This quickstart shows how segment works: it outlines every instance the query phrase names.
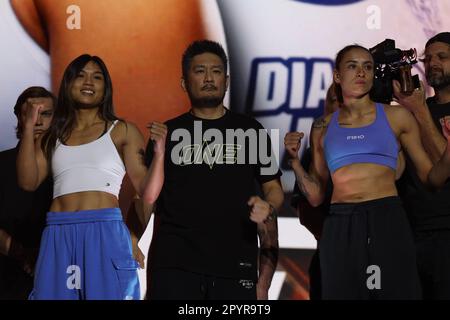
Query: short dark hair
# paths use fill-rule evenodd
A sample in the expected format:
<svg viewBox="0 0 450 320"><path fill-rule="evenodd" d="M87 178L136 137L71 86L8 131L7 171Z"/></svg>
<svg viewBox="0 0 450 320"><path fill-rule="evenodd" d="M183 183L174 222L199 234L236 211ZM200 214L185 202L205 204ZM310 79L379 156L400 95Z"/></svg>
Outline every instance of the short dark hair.
<svg viewBox="0 0 450 320"><path fill-rule="evenodd" d="M21 109L24 103L30 98L51 98L53 103L53 107L56 108L57 100L55 96L49 91L43 87L37 86L33 86L24 90L19 96L14 107L14 113L19 121L20 117ZM22 133L22 129L18 124L16 127L16 135L19 140Z"/></svg>
<svg viewBox="0 0 450 320"><path fill-rule="evenodd" d="M348 45L343 48L337 53L335 61L335 69L339 71L339 66L346 53L354 49L360 49L365 51L369 53L370 56L372 56L371 52L366 48L358 44L351 44L353 45ZM343 103L343 98L342 89L340 85L336 83L334 83L334 89L336 96L337 100L341 103Z"/></svg>
<svg viewBox="0 0 450 320"><path fill-rule="evenodd" d="M442 32L437 34L428 40L425 46L425 48L426 48L433 43L438 42L442 42L447 44L450 45L450 32Z"/></svg>
<svg viewBox="0 0 450 320"><path fill-rule="evenodd" d="M228 59L224 49L220 43L214 41L208 40L198 40L191 43L184 52L182 58L182 75L184 79L187 79L187 75L193 58L198 55L205 53L211 53L219 56L222 61L224 66L224 71L227 75L227 67Z"/></svg>

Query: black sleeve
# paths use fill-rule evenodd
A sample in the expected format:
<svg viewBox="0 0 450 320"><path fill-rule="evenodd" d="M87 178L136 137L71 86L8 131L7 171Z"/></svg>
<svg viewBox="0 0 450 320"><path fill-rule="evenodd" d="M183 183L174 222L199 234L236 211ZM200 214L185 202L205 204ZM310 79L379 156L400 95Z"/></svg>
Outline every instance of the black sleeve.
<svg viewBox="0 0 450 320"><path fill-rule="evenodd" d="M6 225L5 222L6 218L5 201L6 201L5 196L5 190L7 182L6 175L7 170L6 168L10 169L12 172L11 168L8 168L8 164L6 160L7 160L5 156L5 152L0 152L0 228L4 229ZM12 174L16 174L15 170Z"/></svg>
<svg viewBox="0 0 450 320"><path fill-rule="evenodd" d="M0 227L11 235L13 230L13 223L20 220L23 213L21 212L11 212L12 203L19 201L18 194L19 190L17 181L16 160L16 153L15 149L12 149L0 152ZM19 206L19 209L24 206Z"/></svg>
<svg viewBox="0 0 450 320"><path fill-rule="evenodd" d="M275 153L279 150L273 150L271 140L269 135L266 131L265 135L266 141L265 150L263 150L265 157L270 158L270 162L266 164L262 163L260 155L260 150L258 149L259 153L257 159L258 159L256 176L259 183L262 184L277 179L281 177L282 173L276 160ZM263 147L264 141L261 142L259 132L258 133L258 144L259 148ZM264 130L263 126L258 122L258 130ZM270 149L270 156L269 156L268 152Z"/></svg>

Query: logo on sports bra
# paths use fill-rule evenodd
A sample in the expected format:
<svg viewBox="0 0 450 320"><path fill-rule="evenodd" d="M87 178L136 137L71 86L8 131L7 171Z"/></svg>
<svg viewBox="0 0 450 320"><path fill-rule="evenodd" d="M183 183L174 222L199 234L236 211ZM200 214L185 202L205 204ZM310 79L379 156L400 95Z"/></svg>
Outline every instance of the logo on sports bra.
<svg viewBox="0 0 450 320"><path fill-rule="evenodd" d="M363 135L355 135L353 136L347 136L347 140L361 140L365 139L365 136Z"/></svg>

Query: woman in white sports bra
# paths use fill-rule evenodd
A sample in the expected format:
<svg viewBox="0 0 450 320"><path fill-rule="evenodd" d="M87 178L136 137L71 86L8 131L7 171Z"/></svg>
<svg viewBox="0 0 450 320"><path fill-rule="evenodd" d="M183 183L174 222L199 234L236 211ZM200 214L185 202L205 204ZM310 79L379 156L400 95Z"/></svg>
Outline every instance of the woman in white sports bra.
<svg viewBox="0 0 450 320"><path fill-rule="evenodd" d="M112 99L113 95L110 75L103 61L98 57L85 54L73 60L66 69L60 86L58 103L50 130L34 144L32 132L41 105L29 101L23 137L20 147L17 163L19 186L28 191L36 189L48 174L52 174L54 182L53 201L47 217L47 226L43 234L36 272L34 288L30 299L140 299L137 272L137 262L133 259L129 232L122 220L122 216L119 208L118 197L123 177L127 172L138 194L148 203L155 203L164 181L163 164L167 130L164 124L154 122L149 130L154 144L155 156L148 170L144 163L144 137L135 125L119 119L114 114Z"/></svg>

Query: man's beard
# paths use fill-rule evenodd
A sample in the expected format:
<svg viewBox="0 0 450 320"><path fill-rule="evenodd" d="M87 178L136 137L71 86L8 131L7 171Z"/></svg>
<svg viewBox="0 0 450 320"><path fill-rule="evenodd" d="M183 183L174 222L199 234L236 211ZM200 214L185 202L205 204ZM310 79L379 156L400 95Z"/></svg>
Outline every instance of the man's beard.
<svg viewBox="0 0 450 320"><path fill-rule="evenodd" d="M222 104L224 99L225 93L224 93L220 96L203 97L199 98L192 96L191 92L188 91L188 95L192 106L198 108L214 108Z"/></svg>
<svg viewBox="0 0 450 320"><path fill-rule="evenodd" d="M427 81L429 85L435 89L440 90L450 86L450 74L444 73L445 72L435 73L437 72L433 73L432 74L430 70L426 75Z"/></svg>

